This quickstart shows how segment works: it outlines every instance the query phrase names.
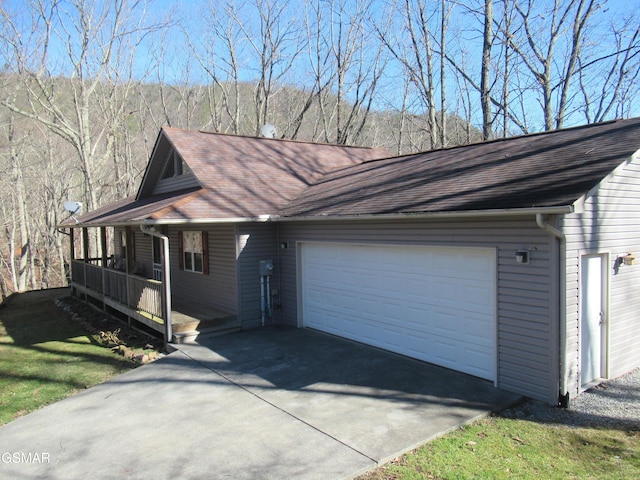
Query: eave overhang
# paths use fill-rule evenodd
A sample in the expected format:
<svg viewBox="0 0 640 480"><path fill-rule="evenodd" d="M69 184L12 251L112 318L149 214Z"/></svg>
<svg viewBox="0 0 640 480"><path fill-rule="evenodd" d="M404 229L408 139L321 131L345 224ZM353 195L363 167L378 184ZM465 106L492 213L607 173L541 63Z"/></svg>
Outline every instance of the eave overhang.
<svg viewBox="0 0 640 480"><path fill-rule="evenodd" d="M153 219L135 220L105 223L101 222L86 222L73 225L60 225L60 228L113 227L119 226L160 225L191 225L214 224L243 223L286 222L327 221L382 220L423 219L479 218L502 216L534 216L539 214L546 215L558 215L574 213L580 213L580 207L572 204L560 206L481 210L467 211L447 211L412 213L394 213L347 215L318 215L285 217L277 215L263 215L251 217L208 218L190 219Z"/></svg>

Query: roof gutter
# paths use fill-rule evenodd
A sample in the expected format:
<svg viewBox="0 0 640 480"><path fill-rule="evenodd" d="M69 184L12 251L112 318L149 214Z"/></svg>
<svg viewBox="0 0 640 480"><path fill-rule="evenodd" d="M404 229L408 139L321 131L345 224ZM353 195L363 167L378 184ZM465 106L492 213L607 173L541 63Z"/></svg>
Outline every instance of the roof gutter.
<svg viewBox="0 0 640 480"><path fill-rule="evenodd" d="M574 205L567 205L565 206L543 207L517 208L509 209L478 210L466 211L448 211L413 213L365 214L367 215L318 215L282 217L283 216L271 216L269 220L283 222L308 221L372 220L395 219L416 219L482 217L504 216L539 215L544 215L563 214L574 213Z"/></svg>
<svg viewBox="0 0 640 480"><path fill-rule="evenodd" d="M163 273L162 284L163 288L162 293L162 306L164 322L165 351L172 339L171 296L169 251L169 240L167 236L156 231L155 227L149 227L144 225L140 225L140 230L144 233L161 239L163 246L162 264L163 268Z"/></svg>
<svg viewBox="0 0 640 480"><path fill-rule="evenodd" d="M273 221L275 217L271 215L261 215L257 217L240 217L218 218L202 218L184 221L183 219L135 220L114 222L96 222L90 221L77 224L72 224L60 225L60 228L81 228L88 227L143 226L168 225L201 224L224 223L238 223L261 222L266 222Z"/></svg>
<svg viewBox="0 0 640 480"><path fill-rule="evenodd" d="M205 218L194 219L186 221L181 219L164 219L152 220L148 219L136 221L106 222L84 222L74 225L61 225L62 228L74 228L116 226L139 226L170 225L228 223L271 222L322 221L333 221L415 219L464 218L502 216L543 215L564 214L576 212L574 205L566 205L563 206L482 210L409 213L391 213L355 215L329 215L285 216L266 214L253 217Z"/></svg>

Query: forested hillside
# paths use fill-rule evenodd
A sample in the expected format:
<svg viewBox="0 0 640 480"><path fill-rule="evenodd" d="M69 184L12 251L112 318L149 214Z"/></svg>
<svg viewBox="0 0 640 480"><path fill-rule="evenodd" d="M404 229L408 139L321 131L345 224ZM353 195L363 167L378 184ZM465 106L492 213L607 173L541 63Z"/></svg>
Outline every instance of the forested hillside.
<svg viewBox="0 0 640 480"><path fill-rule="evenodd" d="M182 2L113 0L5 0L0 7L0 206L3 220L0 241L0 287L4 296L13 291L62 285L65 281L66 239L55 227L68 215L61 206L66 199L84 202L85 212L135 192L161 125L257 136L265 123L276 125L278 138L382 147L393 153L405 153L640 114L640 22L636 12L618 1L570 0L543 2L528 0L400 0L231 0Z"/></svg>

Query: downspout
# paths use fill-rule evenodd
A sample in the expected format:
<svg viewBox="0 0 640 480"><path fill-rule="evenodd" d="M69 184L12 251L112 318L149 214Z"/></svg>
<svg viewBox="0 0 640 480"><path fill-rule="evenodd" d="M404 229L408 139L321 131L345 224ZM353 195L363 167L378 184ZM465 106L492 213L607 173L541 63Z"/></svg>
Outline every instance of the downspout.
<svg viewBox="0 0 640 480"><path fill-rule="evenodd" d="M140 229L144 233L161 239L163 247L162 263L163 271L163 292L162 313L164 320L164 330L165 350L172 339L171 298L170 272L169 251L169 240L167 236L158 232L155 227L149 227L144 225L140 225Z"/></svg>
<svg viewBox="0 0 640 480"><path fill-rule="evenodd" d="M563 233L558 229L550 225L545 222L543 214L538 213L536 216L536 222L539 228L549 233L557 238L562 241L565 237Z"/></svg>
<svg viewBox="0 0 640 480"><path fill-rule="evenodd" d="M569 392L567 392L566 371L566 324L562 319L562 310L561 306L562 298L560 294L563 289L559 288L558 311L559 337L560 342L559 357L560 369L559 388L558 405L564 408L568 408L569 404ZM544 219L544 215L538 213L536 216L536 224L541 229L558 239L560 244L565 240L565 236L562 231L548 224ZM557 267L559 287L562 285L561 248L558 251L558 269Z"/></svg>

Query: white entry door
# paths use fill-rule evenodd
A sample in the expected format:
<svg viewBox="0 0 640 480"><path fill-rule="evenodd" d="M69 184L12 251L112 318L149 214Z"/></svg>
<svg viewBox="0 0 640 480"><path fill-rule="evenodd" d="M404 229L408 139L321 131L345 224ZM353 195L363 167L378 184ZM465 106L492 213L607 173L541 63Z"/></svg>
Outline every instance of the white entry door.
<svg viewBox="0 0 640 480"><path fill-rule="evenodd" d="M301 251L301 270L302 316L304 326L313 328L487 379L496 380L496 310L495 249L477 248L364 245L321 243L303 243Z"/></svg>
<svg viewBox="0 0 640 480"><path fill-rule="evenodd" d="M581 262L581 383L584 387L603 376L603 334L606 310L605 305L606 278L605 257L601 255L584 255Z"/></svg>

